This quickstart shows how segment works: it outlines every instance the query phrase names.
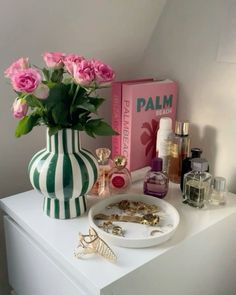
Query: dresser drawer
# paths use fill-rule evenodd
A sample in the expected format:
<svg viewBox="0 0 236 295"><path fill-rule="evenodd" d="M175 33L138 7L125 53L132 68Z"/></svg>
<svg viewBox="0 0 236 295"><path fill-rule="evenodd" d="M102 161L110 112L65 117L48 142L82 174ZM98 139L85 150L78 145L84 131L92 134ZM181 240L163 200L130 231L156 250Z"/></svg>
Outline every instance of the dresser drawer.
<svg viewBox="0 0 236 295"><path fill-rule="evenodd" d="M83 295L87 294L78 287L55 263L52 259L47 256L29 235L22 230L14 221L5 215L4 220L5 233L6 237L7 257L9 280L10 284L17 295Z"/></svg>

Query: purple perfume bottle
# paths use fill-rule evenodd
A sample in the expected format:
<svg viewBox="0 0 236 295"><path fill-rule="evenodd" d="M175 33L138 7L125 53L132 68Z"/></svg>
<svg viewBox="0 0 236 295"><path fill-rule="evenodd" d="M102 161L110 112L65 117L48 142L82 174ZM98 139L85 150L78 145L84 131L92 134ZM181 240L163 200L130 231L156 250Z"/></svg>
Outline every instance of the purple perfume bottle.
<svg viewBox="0 0 236 295"><path fill-rule="evenodd" d="M161 158L153 158L151 166L151 170L147 172L144 182L144 184L143 189L145 194L153 196L160 198L164 198L168 192L169 180L167 176L167 175L162 172L162 166L163 162Z"/></svg>

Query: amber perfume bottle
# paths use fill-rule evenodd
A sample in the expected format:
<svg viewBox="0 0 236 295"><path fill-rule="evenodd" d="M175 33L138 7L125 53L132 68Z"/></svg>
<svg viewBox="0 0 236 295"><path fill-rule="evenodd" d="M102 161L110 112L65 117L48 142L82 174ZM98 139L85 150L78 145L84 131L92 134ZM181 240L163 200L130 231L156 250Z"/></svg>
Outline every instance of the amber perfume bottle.
<svg viewBox="0 0 236 295"><path fill-rule="evenodd" d="M110 160L109 158L111 153L110 149L106 148L99 148L97 149L96 150L96 154L98 159L99 169L99 173L98 178L91 191L91 193L97 195L101 197L105 197L110 195L110 193L108 183L108 173L109 173L111 169Z"/></svg>
<svg viewBox="0 0 236 295"><path fill-rule="evenodd" d="M176 183L180 183L181 178L182 166L182 161L188 156L189 152L190 145L189 130L189 123L187 122L182 122L176 121L175 130L175 135L171 138L169 140L170 149L170 153L168 167L167 172L168 170L168 176L170 181Z"/></svg>
<svg viewBox="0 0 236 295"><path fill-rule="evenodd" d="M119 194L124 193L130 188L131 184L131 176L130 171L126 168L127 160L124 156L120 155L114 158L113 162L115 166L113 167L108 176L109 189L112 194Z"/></svg>

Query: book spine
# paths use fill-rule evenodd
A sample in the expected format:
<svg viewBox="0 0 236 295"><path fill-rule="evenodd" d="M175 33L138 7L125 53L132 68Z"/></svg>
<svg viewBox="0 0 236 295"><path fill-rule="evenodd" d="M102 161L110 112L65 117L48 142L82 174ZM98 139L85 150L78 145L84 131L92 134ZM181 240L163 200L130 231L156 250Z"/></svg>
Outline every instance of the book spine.
<svg viewBox="0 0 236 295"><path fill-rule="evenodd" d="M121 137L121 154L127 158L127 166L126 166L130 171L131 163L131 153L130 155L131 149L131 126L132 106L132 94L130 89L124 85L123 84L122 104L122 123L121 130L122 128Z"/></svg>
<svg viewBox="0 0 236 295"><path fill-rule="evenodd" d="M122 113L122 83L120 82L116 82L112 84L112 128L120 134L112 137L112 158L113 158L121 153L121 131Z"/></svg>

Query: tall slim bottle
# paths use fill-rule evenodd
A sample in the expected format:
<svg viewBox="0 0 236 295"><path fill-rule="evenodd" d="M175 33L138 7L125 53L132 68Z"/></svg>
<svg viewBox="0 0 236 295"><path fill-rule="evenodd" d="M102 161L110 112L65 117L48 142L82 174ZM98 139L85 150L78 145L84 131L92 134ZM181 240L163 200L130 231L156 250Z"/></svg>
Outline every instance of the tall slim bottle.
<svg viewBox="0 0 236 295"><path fill-rule="evenodd" d="M188 122L184 122L176 121L175 128L175 135L169 140L170 144L170 153L168 167L168 172L169 180L172 182L176 183L180 183L182 170L182 161L187 157L188 157L190 145L189 130L189 124Z"/></svg>

